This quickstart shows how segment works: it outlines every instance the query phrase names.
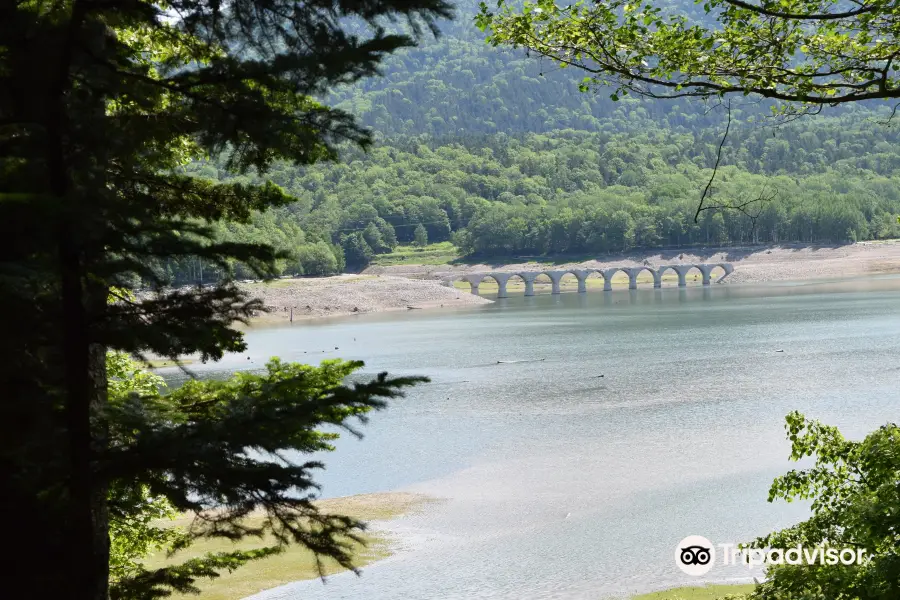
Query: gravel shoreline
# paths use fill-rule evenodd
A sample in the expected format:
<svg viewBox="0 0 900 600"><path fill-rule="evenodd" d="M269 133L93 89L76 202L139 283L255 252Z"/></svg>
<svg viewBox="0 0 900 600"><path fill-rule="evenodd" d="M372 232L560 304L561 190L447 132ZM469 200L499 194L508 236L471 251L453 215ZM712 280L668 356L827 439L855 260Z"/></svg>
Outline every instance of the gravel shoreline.
<svg viewBox="0 0 900 600"><path fill-rule="evenodd" d="M283 279L268 283L240 284L252 295L261 299L271 312L253 319L255 323L290 322L292 308L294 320L397 310L474 306L492 301L442 284L443 280L451 276L475 272L584 268L606 268L614 266L627 266L730 262L736 270L723 283L755 283L855 277L870 275L900 273L900 239L882 242L865 242L840 246L784 246L714 249L637 253L575 263L553 263L525 262L502 264L438 265L434 266L414 265L369 268L361 274L319 278Z"/></svg>
<svg viewBox="0 0 900 600"><path fill-rule="evenodd" d="M257 323L287 322L305 319L388 311L433 308L460 307L491 303L488 299L446 286L439 280L412 279L400 276L341 275L332 277L316 278L282 279L267 283L239 284L253 296L260 299L270 312L259 315L252 322Z"/></svg>

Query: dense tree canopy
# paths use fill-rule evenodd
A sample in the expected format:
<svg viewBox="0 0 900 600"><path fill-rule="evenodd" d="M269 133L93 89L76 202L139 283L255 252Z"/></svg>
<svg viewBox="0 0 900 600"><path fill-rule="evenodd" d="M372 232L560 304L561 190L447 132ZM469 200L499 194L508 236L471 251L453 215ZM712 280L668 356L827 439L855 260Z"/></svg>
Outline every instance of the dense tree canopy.
<svg viewBox="0 0 900 600"><path fill-rule="evenodd" d="M220 158L223 169L261 177L277 160L305 164L336 157L337 143L368 144L371 138L348 114L317 101L333 87L373 75L384 55L413 43L412 36L387 33L382 26L389 19L405 21L413 34L451 13L443 0L340 1L240 0L225 2L199 0L41 0L0 3L0 231L6 243L0 261L2 324L0 465L7 477L1 502L5 514L14 515L7 532L19 545L5 567L32 586L33 596L100 600L108 597L110 488L124 481L146 481L180 508L223 507L221 528L255 508L266 508L273 526L289 532L297 493L311 486L303 466L277 472L265 463L250 465L241 456L255 430L264 448L315 434L300 422L311 416L303 399L319 402L326 396L295 367L274 367L283 377L271 383L243 381L249 387L208 405L186 388L179 402L193 421L186 428L140 403L124 413L108 403L107 350L174 357L195 352L205 360L244 348L241 334L231 325L260 307L229 283L231 264L240 263L261 277L275 274L279 255L270 243L239 242L216 236L215 222L250 222L254 213L292 200L276 184L215 181L183 173L183 165L206 158ZM108 303L111 287L142 280L157 289L167 282L163 267L188 259L228 274L217 287L158 294L141 302L114 291L116 302ZM329 530L303 537L295 526L295 539L325 553L341 552ZM342 393L334 408L367 402L367 392ZM120 419L128 419L134 443L115 437ZM374 397L395 393L396 385L380 379ZM289 435L264 433L278 422L295 428ZM267 410L253 413L246 401L258 394Z"/></svg>
<svg viewBox="0 0 900 600"><path fill-rule="evenodd" d="M721 139L717 132L677 133L661 128L625 134L563 130L550 134L466 136L441 138L397 137L366 152L347 152L347 164L310 166L303 170L280 164L273 167L270 177L298 200L292 204L255 217L249 225L232 227L234 238L249 241L282 240L286 250L295 239L303 251L314 239L337 255L352 242L354 258L346 262L351 269L363 266L367 257L414 241L416 227L422 225L431 243L453 239L463 252L481 254L604 253L635 249L695 245L799 242L832 243L900 236L896 215L900 210L900 156L897 130L879 127L860 115L796 122L776 130L744 123L733 127L718 170L716 202L737 204L743 199L762 195L770 199L746 211L708 210L694 223L698 193L708 180ZM172 275L179 281L196 281L195 269L187 261L180 270L173 264ZM300 262L284 261L281 273L318 274ZM206 269L206 277L216 276L213 268ZM356 232L362 239L347 240Z"/></svg>
<svg viewBox="0 0 900 600"><path fill-rule="evenodd" d="M606 94L582 94L569 69L561 71L549 60L535 60L519 50L488 46L471 22L479 7L473 0L459 2L460 20L438 24L445 35L397 53L384 61L383 76L335 88L328 98L373 128L376 146L367 154L349 152L347 164L298 169L279 162L268 176L297 200L269 215L255 214L248 225L229 225L221 239L270 242L294 256L278 263L277 273L314 275L334 272L310 264L310 243L328 245L336 268L359 269L371 257L412 241L420 223L433 243L454 239L465 253L491 254L561 252L591 253L654 246L787 242L832 243L896 236L893 174L896 130L884 126L891 109L874 110L869 103L832 109L830 116L773 128L763 118L773 105L764 101L734 103L730 114L734 122L722 154L712 213L696 224L688 207L694 207L717 159L716 147L721 141L724 115L691 98L661 101L625 95L613 102ZM164 270L169 280L181 283L218 279L218 266L191 257L167 261ZM715 26L714 14L691 2L668 2L663 9L693 22ZM232 179L220 163L194 163L187 171L212 179L254 183L253 175ZM752 192L767 200L743 213L714 209L740 203ZM241 278L253 275L238 262L231 262ZM349 244L356 258L346 262L343 255ZM563 228L558 222L550 235L550 221L573 221ZM561 241L563 229L572 235Z"/></svg>

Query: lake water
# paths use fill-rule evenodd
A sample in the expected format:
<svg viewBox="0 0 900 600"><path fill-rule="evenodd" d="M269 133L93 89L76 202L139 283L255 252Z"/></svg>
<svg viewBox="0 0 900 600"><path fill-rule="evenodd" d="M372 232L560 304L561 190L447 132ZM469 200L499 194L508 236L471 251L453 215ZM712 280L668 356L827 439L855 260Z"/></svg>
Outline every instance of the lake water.
<svg viewBox="0 0 900 600"><path fill-rule="evenodd" d="M598 599L705 581L732 581L760 574L743 567L717 567L699 580L680 573L674 562L674 546L688 534L704 535L715 543L744 541L804 518L804 505L765 502L772 478L790 468L783 417L794 408L839 427L854 438L900 415L900 278L882 278L841 282L602 292L509 298L487 306L455 311L415 311L294 324L290 327L249 331L249 353L195 368L200 373L259 367L269 355L312 363L329 356L365 360L365 373L424 374L433 379L372 417L363 440L343 439L319 478L325 496L400 490L426 493L444 500L387 525L400 542L397 555L364 569L361 577L345 573L321 581L299 582L254 596L254 600Z"/></svg>

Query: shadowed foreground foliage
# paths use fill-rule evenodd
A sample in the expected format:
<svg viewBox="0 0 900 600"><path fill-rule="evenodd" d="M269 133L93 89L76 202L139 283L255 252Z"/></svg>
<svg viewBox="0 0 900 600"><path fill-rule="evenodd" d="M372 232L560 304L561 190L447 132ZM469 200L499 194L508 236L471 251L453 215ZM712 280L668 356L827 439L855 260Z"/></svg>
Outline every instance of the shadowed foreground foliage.
<svg viewBox="0 0 900 600"><path fill-rule="evenodd" d="M107 419L111 423L108 467L111 551L110 594L112 599L159 598L171 592L196 592L195 579L218 577L218 573L281 552L289 544L299 544L313 552L319 569L324 568L320 557L327 557L345 569L355 569L353 558L365 525L355 518L322 513L315 504L314 472L325 466L319 461L303 461L303 457L330 449L340 430L358 435L352 422L365 422L367 414L422 378L389 379L383 374L372 381L345 386L341 383L363 364L331 359L317 367L269 361L264 375L240 373L225 381L191 381L165 395L160 392L161 378L142 370L121 352L109 354L110 393ZM177 551L185 549L198 539L240 540L247 537L268 541L263 547L205 554L174 565L150 569L144 567L144 559L155 550ZM174 529L158 521L181 513L197 515L187 527Z"/></svg>
<svg viewBox="0 0 900 600"><path fill-rule="evenodd" d="M266 377L241 376L229 384L189 385L162 400L134 396L119 404L108 402L107 350L171 358L194 354L206 361L246 347L233 322L245 320L261 306L233 286L231 266L238 261L261 279L275 275L280 252L267 243L214 239L215 223L248 222L254 212L288 204L292 198L264 176L275 160L302 165L337 158L337 144L369 145L371 138L349 114L318 102L332 87L375 75L384 56L409 44L451 11L443 0L317 0L301 3L290 0L39 0L0 2L0 239L0 329L4 336L0 359L0 464L5 477L0 509L12 518L6 533L18 546L4 567L30 585L33 597L107 600L110 570L109 522L145 493L166 497L177 510L223 509L191 534L233 537L256 534L233 521L256 508L266 511L280 542L290 541L347 560L333 534L354 529L353 521L305 515L315 523L305 527L295 513L308 511L312 464L285 465L274 453L282 448L317 449L328 441L311 430L317 423L339 423L392 396L414 380L379 379L361 386L331 386L358 365L331 365L317 371L273 362ZM191 257L224 273L217 286L162 294L166 262ZM233 567L233 557L219 557L218 562L189 565L179 572L138 575L143 585L187 586L198 571ZM214 181L184 173L181 167L200 159L221 159L224 171L261 177L253 184ZM142 280L156 292L140 303L119 291L109 304L110 288L132 286ZM409 35L387 34L382 25L392 19L408 24ZM124 582L115 593L143 597Z"/></svg>

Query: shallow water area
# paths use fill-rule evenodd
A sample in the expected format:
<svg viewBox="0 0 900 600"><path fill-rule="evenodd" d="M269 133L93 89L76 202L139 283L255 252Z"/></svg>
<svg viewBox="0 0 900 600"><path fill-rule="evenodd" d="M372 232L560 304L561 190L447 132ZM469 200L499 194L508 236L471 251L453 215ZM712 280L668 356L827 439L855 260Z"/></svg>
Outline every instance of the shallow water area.
<svg viewBox="0 0 900 600"><path fill-rule="evenodd" d="M426 310L305 322L286 327L248 330L248 353L208 365L190 365L200 376L220 376L236 369L261 367L269 356L307 362L336 357L365 360L364 373L423 374L433 379L371 418L362 441L346 435L319 478L325 496L396 490L422 492L444 500L386 525L398 538L398 554L355 575L291 584L253 597L260 599L595 599L705 581L741 580L760 573L743 567L717 567L698 580L677 570L673 553L678 540L695 533L717 542L740 542L804 518L804 505L765 502L772 478L790 468L783 416L795 409L842 428L846 436L857 437L900 414L900 278L881 277L852 280L597 292L507 298L490 305L450 311ZM161 371L175 381L177 371Z"/></svg>

